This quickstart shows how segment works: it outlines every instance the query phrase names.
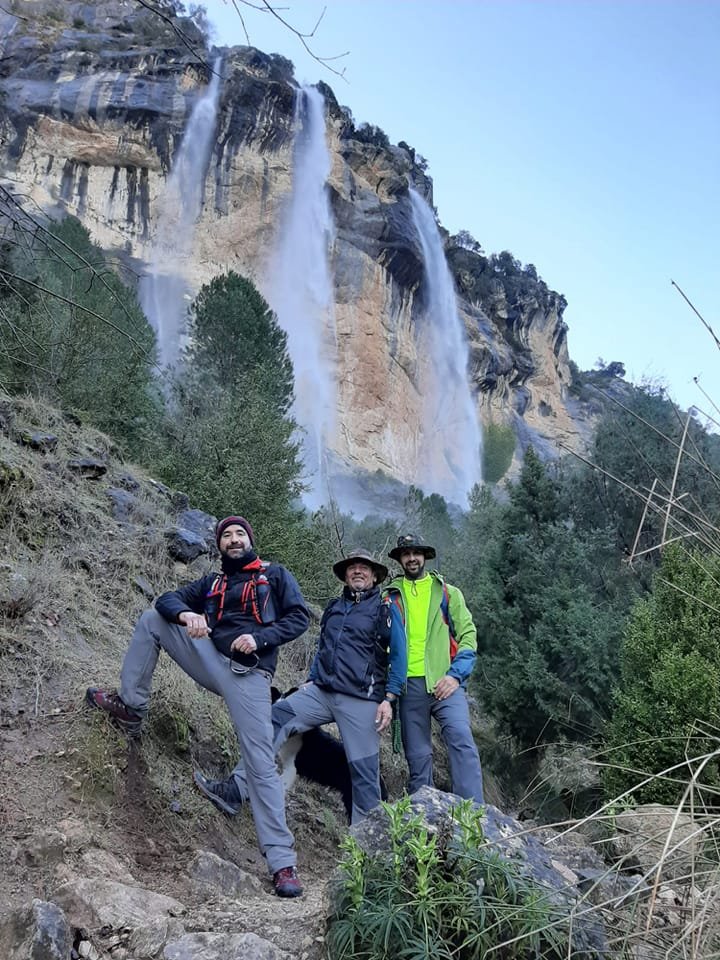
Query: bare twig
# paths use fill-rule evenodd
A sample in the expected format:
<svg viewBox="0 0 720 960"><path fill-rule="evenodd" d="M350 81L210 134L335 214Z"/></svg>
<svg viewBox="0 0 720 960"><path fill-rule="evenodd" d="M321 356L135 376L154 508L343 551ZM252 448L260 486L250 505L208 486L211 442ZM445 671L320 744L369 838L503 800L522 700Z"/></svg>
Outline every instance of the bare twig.
<svg viewBox="0 0 720 960"><path fill-rule="evenodd" d="M693 381L706 398L710 403L717 413L720 414L720 409L715 403L709 395L700 385L698 376L693 377ZM703 411L696 407L701 413L717 425L720 425L720 424L707 414Z"/></svg>
<svg viewBox="0 0 720 960"><path fill-rule="evenodd" d="M638 527L628 562L631 566L635 558L635 557L641 555L636 553L637 548L642 531L650 504L654 495L658 480L655 478L644 506L642 515Z"/></svg>
<svg viewBox="0 0 720 960"><path fill-rule="evenodd" d="M327 7L323 8L312 30L305 32L298 29L281 15L280 11L285 11L287 8L277 6L266 0L255 3L250 0L231 0L232 4L239 16L248 44L250 44L249 36L246 25L239 8L240 5L261 12L269 14L279 21L282 25L298 38L305 50L311 58L335 75L345 80L345 68L338 70L331 66L332 62L339 60L349 55L349 51L331 56L321 56L315 53L308 41L314 39L317 30L325 15Z"/></svg>
<svg viewBox="0 0 720 960"><path fill-rule="evenodd" d="M691 301L677 283L673 280L671 280L672 287L674 286L702 323L713 339L716 345L720 350L720 340L715 333L711 326L705 320Z"/></svg>
<svg viewBox="0 0 720 960"><path fill-rule="evenodd" d="M674 496L680 464L682 457L691 417L690 413L688 413L683 432L680 446L676 460L670 492L670 497L668 501L666 513L662 531L662 541L664 542L666 538L667 528L669 522L671 506Z"/></svg>

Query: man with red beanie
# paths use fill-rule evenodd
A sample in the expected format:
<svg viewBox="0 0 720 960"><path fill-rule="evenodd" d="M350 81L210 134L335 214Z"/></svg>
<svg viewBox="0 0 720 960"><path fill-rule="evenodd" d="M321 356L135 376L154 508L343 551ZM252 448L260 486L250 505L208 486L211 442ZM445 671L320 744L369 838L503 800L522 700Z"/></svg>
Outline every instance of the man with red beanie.
<svg viewBox="0 0 720 960"><path fill-rule="evenodd" d="M254 549L254 535L250 523L242 516L229 516L217 522L216 539L221 556L221 573L208 575L161 596L139 619L123 663L119 692L89 687L86 702L110 715L129 735L138 735L148 708L153 674L162 649L190 676L205 688L223 697L232 718L246 770L248 790L260 848L267 861L277 895L291 898L303 892L296 872L294 842L286 823L283 788L274 759L270 686L280 646L300 636L308 628L309 616L297 581L283 565L261 561Z"/></svg>

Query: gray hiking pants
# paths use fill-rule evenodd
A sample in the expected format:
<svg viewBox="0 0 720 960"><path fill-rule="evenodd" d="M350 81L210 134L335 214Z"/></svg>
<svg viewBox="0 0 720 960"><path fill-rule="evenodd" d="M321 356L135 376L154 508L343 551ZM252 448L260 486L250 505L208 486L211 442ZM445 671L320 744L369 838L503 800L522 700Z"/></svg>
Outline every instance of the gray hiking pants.
<svg viewBox="0 0 720 960"><path fill-rule="evenodd" d="M484 803L482 773L478 751L472 735L466 693L461 686L448 699L440 701L427 691L425 677L409 677L407 681L407 692L400 698L399 707L403 745L409 769L408 793L413 793L422 786L433 786L431 724L432 716L439 722L443 738L447 748L453 792L462 797L472 799L479 803Z"/></svg>
<svg viewBox="0 0 720 960"><path fill-rule="evenodd" d="M155 609L145 611L138 621L122 666L120 695L126 705L143 715L147 713L153 674L162 648L197 683L224 699L234 725L247 772L247 788L260 849L266 860L271 873L296 863L293 837L286 824L283 787L277 770L272 743L270 680L269 675L256 670L244 675L237 675L230 670L230 660L217 650L209 637L192 639L181 626L169 623Z"/></svg>
<svg viewBox="0 0 720 960"><path fill-rule="evenodd" d="M349 767L352 786L352 824L361 820L381 801L379 770L379 751L380 737L374 724L378 706L376 702L322 689L314 684L308 684L286 698L278 700L272 707L272 719L274 731L273 747L276 753L291 736L335 721L341 735ZM241 762L233 771L232 775L243 794L246 775L244 766Z"/></svg>

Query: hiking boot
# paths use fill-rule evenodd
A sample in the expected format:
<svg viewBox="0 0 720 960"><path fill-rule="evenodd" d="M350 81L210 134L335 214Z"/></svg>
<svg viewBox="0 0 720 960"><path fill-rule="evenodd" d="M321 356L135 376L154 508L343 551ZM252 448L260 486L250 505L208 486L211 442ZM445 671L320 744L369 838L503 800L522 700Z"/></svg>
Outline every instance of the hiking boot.
<svg viewBox="0 0 720 960"><path fill-rule="evenodd" d="M106 713L118 727L130 736L140 736L143 718L139 713L128 707L120 697L117 691L91 687L87 689L85 699L88 704Z"/></svg>
<svg viewBox="0 0 720 960"><path fill-rule="evenodd" d="M295 866L289 866L279 870L273 874L273 885L275 893L280 897L288 898L301 896L303 892L303 888L298 878Z"/></svg>
<svg viewBox="0 0 720 960"><path fill-rule="evenodd" d="M242 806L244 799L235 781L232 777L225 780L210 780L198 771L193 771L193 779L196 787L221 811L231 816L236 815Z"/></svg>

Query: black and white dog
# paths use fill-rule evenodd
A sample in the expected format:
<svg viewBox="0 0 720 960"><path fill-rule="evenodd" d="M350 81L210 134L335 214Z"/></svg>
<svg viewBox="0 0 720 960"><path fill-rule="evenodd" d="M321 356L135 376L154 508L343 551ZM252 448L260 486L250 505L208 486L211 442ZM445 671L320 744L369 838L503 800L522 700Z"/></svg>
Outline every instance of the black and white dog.
<svg viewBox="0 0 720 960"><path fill-rule="evenodd" d="M352 813L352 786L349 764L341 741L320 728L315 728L303 733L296 734L289 738L277 753L282 767L282 781L286 792L291 788L297 776L336 790L340 793L349 821ZM299 688L293 688L283 694L273 686L271 690L273 704L282 698L288 696ZM381 798L387 801L388 795L385 783L380 777Z"/></svg>

